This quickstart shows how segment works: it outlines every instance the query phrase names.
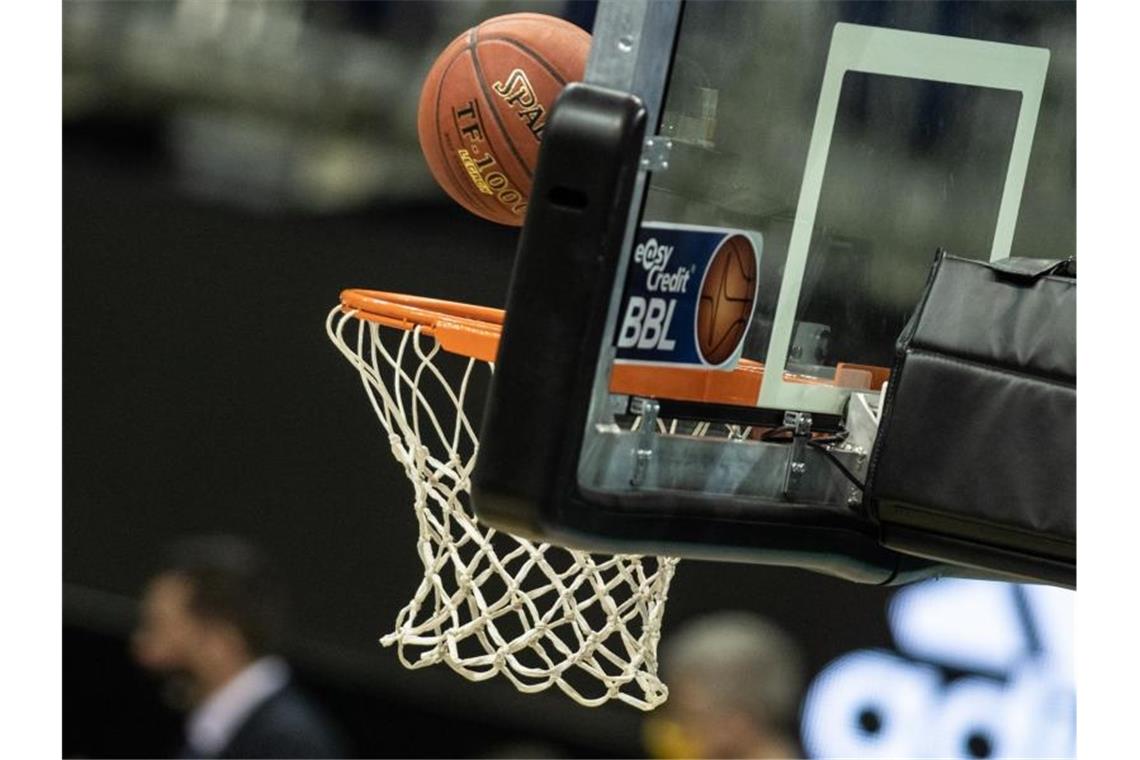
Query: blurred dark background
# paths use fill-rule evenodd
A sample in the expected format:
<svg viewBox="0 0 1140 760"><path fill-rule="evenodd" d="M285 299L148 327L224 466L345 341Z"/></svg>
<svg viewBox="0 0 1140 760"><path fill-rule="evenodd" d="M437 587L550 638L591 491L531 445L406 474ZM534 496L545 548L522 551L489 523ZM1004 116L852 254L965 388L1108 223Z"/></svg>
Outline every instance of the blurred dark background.
<svg viewBox="0 0 1140 760"><path fill-rule="evenodd" d="M257 541L284 568L294 599L293 632L287 651L301 682L343 727L361 756L491 756L513 742L538 742L577 757L642 756L641 714L624 706L584 709L557 692L523 696L501 679L474 685L441 667L408 672L378 643L420 580L409 485L391 457L353 372L325 338L324 318L344 286L371 287L502 306L518 231L479 220L449 201L430 181L416 145L414 123L419 84L433 57L452 37L485 17L525 9L562 15L590 28L593 3L65 2L63 172L64 204L64 752L66 756L156 756L177 744L181 718L161 705L156 686L132 664L127 648L139 596L165 542L189 534L229 532ZM803 645L812 673L851 649L892 645L884 610L891 593L797 571L685 561L674 580L663 635L702 613L727 609L756 610L786 628Z"/></svg>

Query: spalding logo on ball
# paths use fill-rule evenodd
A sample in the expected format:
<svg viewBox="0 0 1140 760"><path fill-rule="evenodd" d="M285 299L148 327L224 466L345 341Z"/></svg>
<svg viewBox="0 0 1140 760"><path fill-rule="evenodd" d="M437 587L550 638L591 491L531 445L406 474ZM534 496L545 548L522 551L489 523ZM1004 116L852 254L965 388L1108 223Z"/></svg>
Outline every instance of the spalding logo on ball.
<svg viewBox="0 0 1140 760"><path fill-rule="evenodd" d="M419 140L431 173L451 198L471 212L491 221L519 227L523 222L543 133L552 104L566 84L583 78L591 40L590 35L573 24L554 17L535 13L516 13L493 18L457 37L442 53L429 72L421 92L418 115Z"/></svg>

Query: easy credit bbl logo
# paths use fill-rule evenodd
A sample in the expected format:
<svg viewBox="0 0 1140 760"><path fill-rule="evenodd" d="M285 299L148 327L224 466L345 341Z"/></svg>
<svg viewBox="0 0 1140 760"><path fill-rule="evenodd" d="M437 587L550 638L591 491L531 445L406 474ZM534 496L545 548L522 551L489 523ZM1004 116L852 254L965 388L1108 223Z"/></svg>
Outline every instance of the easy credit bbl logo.
<svg viewBox="0 0 1140 760"><path fill-rule="evenodd" d="M630 295L618 340L618 348L631 348L672 351L677 343L669 336L677 300L669 297ZM686 292L689 280L695 269L693 265L682 267L671 273L665 272L676 246L662 244L654 237L635 247L634 265L641 265L641 271L634 273L637 278L644 274L646 290L652 293L670 294Z"/></svg>
<svg viewBox="0 0 1140 760"><path fill-rule="evenodd" d="M646 223L640 227L628 273L615 340L617 361L723 368L730 369L736 364L756 304L757 278L762 241L760 233L689 225Z"/></svg>

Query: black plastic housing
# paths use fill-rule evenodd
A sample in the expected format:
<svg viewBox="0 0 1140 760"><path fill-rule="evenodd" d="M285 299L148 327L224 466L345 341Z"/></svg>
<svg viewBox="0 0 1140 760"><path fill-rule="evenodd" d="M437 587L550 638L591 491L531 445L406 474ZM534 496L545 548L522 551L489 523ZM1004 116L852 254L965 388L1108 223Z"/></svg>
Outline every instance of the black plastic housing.
<svg viewBox="0 0 1140 760"><path fill-rule="evenodd" d="M552 109L547 125L508 293L507 313L481 431L480 453L473 479L473 504L480 519L519 535L538 536L542 531L541 508L561 498L581 441L609 296L628 218L646 121L646 110L635 96L577 83L567 86Z"/></svg>

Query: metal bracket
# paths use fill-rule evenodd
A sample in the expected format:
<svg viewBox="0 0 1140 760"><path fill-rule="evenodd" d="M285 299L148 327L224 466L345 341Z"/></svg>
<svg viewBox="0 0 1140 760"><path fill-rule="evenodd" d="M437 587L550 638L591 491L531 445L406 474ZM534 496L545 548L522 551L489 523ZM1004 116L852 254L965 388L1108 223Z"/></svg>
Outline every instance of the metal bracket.
<svg viewBox="0 0 1140 760"><path fill-rule="evenodd" d="M806 461L806 452L811 433L812 418L809 413L793 412L786 412L784 418L784 426L792 428L793 436L785 477L784 496L788 501L795 501L799 491L799 487L807 468Z"/></svg>
<svg viewBox="0 0 1140 760"><path fill-rule="evenodd" d="M640 159L640 169L651 172L663 172L669 168L669 159L673 146L672 139L660 136L645 138Z"/></svg>
<svg viewBox="0 0 1140 760"><path fill-rule="evenodd" d="M635 454L634 466L630 481L631 486L638 487L644 483L648 468L653 455L657 431L656 429L660 405L656 399L634 398L630 404L630 412L640 416L641 420Z"/></svg>
<svg viewBox="0 0 1140 760"><path fill-rule="evenodd" d="M621 394L616 394L610 393L606 399L604 421L599 422L600 430L602 426L607 430L616 430L616 418L622 416L633 413L630 408L632 403L629 396Z"/></svg>

